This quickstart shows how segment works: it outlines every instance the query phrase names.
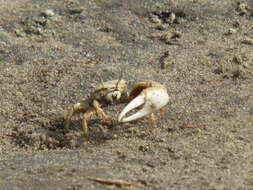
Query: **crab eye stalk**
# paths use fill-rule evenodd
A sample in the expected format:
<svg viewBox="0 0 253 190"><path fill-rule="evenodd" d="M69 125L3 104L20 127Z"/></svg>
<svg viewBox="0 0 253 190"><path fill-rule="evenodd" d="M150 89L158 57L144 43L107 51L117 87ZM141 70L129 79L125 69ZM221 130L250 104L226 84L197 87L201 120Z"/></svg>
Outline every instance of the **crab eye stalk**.
<svg viewBox="0 0 253 190"><path fill-rule="evenodd" d="M121 92L117 90L116 90L112 92L111 92L106 95L106 100L110 102L114 102L120 99L121 95Z"/></svg>

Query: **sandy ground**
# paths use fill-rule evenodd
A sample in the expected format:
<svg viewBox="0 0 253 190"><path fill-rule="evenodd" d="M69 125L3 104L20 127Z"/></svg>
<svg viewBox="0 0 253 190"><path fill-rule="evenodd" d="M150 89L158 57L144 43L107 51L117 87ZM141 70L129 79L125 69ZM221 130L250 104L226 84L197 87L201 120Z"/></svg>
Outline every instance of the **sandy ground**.
<svg viewBox="0 0 253 190"><path fill-rule="evenodd" d="M17 189L34 190L124 189L229 190L234 189L238 190L253 189L253 39L253 5L252 1L214 0L88 0L14 0L10 1L0 0L0 86L1 90L0 109L0 189L11 190ZM73 104L88 96L95 86L105 81L119 78L122 72L124 79L129 81L130 86L140 81L153 80L162 83L168 90L171 99L165 110L164 118L157 114L157 128L151 133L147 130L148 126L147 122L134 122L123 124L115 122L124 105L109 106L104 110L113 120L106 122L95 119L89 120L90 134L87 139L82 136L80 121L73 122L68 133L64 133L63 127L64 115ZM99 177L109 180L124 180L132 185L110 185L93 181L87 177Z"/></svg>

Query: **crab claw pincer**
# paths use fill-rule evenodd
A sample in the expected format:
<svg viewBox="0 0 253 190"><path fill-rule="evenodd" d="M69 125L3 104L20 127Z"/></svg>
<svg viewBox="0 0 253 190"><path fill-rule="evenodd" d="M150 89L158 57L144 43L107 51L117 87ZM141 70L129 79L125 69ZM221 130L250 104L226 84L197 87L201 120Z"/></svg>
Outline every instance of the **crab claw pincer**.
<svg viewBox="0 0 253 190"><path fill-rule="evenodd" d="M127 122L135 120L141 118L161 109L162 108L167 104L169 100L169 96L168 95L167 90L164 86L159 83L155 82L151 81L153 82L141 82L136 84L130 93L130 94L129 98L133 100L123 109L118 118L119 123L120 122ZM133 110L138 108L142 108L141 109L131 116L125 117L127 113Z"/></svg>

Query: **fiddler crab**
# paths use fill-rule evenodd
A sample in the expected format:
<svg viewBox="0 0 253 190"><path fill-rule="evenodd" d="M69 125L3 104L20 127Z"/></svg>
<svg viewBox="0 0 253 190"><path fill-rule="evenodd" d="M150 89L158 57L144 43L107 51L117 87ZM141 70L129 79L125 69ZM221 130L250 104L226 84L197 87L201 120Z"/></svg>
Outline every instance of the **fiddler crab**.
<svg viewBox="0 0 253 190"><path fill-rule="evenodd" d="M168 93L166 88L161 84L157 82L152 81L144 82L140 82L134 85L129 94L127 88L128 82L120 78L119 80L115 80L104 82L93 91L88 98L80 102L73 105L68 111L65 117L65 121L64 126L65 130L68 131L72 118L73 117L78 114L82 114L82 123L83 135L86 136L88 135L88 127L87 122L95 116L104 121L109 120L109 117L105 113L102 108L108 106L112 104L117 104L128 103L126 107L122 111L119 115L118 120L120 122L128 122L136 120L144 117L149 116L150 125L153 127L157 124L155 124L154 112L161 111L164 106L168 103L169 99ZM130 116L126 116L126 114L136 109L139 110L134 114Z"/></svg>

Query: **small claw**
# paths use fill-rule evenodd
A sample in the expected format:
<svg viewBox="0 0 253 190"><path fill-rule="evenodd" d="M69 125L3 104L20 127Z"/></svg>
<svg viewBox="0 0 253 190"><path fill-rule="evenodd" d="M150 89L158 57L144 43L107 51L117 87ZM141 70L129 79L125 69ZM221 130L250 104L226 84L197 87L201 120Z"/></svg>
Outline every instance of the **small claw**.
<svg viewBox="0 0 253 190"><path fill-rule="evenodd" d="M158 110L165 106L168 102L169 101L169 97L166 89L165 88L157 87L150 87L145 89L136 97L123 109L118 118L119 123L120 122L126 122L135 120L141 118ZM124 117L128 112L138 107L141 106L143 108L134 114L128 117Z"/></svg>

